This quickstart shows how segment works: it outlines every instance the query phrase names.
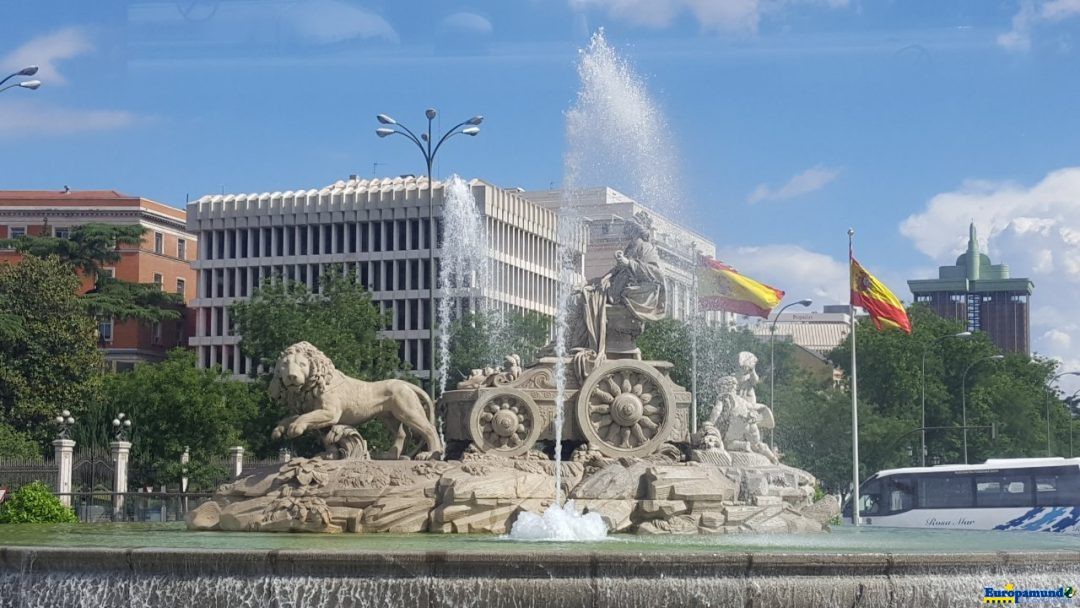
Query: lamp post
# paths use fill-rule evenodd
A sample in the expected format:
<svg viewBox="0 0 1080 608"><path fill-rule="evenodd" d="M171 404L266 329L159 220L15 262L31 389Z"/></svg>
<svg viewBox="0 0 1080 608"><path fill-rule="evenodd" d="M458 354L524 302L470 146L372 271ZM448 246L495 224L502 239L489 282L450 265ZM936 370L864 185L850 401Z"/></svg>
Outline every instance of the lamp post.
<svg viewBox="0 0 1080 608"><path fill-rule="evenodd" d="M38 80L30 80L17 82L7 86L3 86L7 81L19 76L32 76L38 72L38 66L29 66L19 71L9 75L0 81L0 92L13 88L22 88L34 90L40 87L42 83Z"/></svg>
<svg viewBox="0 0 1080 608"><path fill-rule="evenodd" d="M812 299L802 299L784 306L777 312L770 325L770 409L775 419L775 336L776 324L779 318L786 309L792 306L799 305L807 307L813 304ZM775 427L770 433L770 439L771 447L775 449Z"/></svg>
<svg viewBox="0 0 1080 608"><path fill-rule="evenodd" d="M1063 372L1056 375L1048 382L1045 399L1045 413L1046 421L1047 443L1047 457L1051 457L1051 434L1050 411L1050 398L1054 382L1064 376L1080 376L1080 372L1074 371L1069 372Z"/></svg>
<svg viewBox="0 0 1080 608"><path fill-rule="evenodd" d="M119 442L127 442L127 433L131 431L132 420L123 413L119 413L112 421L112 425L115 433L115 439Z"/></svg>
<svg viewBox="0 0 1080 608"><path fill-rule="evenodd" d="M926 446L926 426L925 393L926 384L925 379L925 361L930 347L947 338L967 338L973 334L969 331L966 331L939 337L924 347L922 354L921 365L921 451L920 466L925 468L927 451Z"/></svg>
<svg viewBox="0 0 1080 608"><path fill-rule="evenodd" d="M1000 360L1004 359L1004 355L993 355L976 360L967 366L962 375L962 416L963 438L963 448L964 464L968 464L967 430L966 409L966 375L974 366L981 362L991 360Z"/></svg>
<svg viewBox="0 0 1080 608"><path fill-rule="evenodd" d="M459 134L474 136L480 132L479 126L483 120L483 116L477 115L454 126L441 136L433 146L432 123L438 112L433 108L428 108L425 113L428 123L426 132L421 132L419 137L407 127L386 114L380 114L376 117L379 123L391 126L376 128L376 134L381 138L396 134L404 136L415 144L421 152L426 162L429 217L429 239L428 243L429 279L428 315L429 333L429 392L433 400L435 399L435 380L434 376L435 358L435 305L436 273L435 268L436 226L433 205L433 191L432 168L435 157L442 145L453 136Z"/></svg>

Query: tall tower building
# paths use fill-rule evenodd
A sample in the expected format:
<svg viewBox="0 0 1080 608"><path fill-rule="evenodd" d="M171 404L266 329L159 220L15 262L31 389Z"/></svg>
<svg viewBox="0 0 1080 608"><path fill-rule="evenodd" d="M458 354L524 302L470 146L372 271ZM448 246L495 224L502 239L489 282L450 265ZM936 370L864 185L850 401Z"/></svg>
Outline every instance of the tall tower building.
<svg viewBox="0 0 1080 608"><path fill-rule="evenodd" d="M1029 354L1030 350L1030 311L1029 302L1034 286L1029 278L1012 278L1006 264L993 264L987 255L979 252L976 230L973 222L969 228L969 240L967 250L957 258L955 265L939 267L938 279L912 279L907 282L916 302L927 304L934 312L947 319L963 321L969 331L981 331L987 334L996 345L1006 352Z"/></svg>

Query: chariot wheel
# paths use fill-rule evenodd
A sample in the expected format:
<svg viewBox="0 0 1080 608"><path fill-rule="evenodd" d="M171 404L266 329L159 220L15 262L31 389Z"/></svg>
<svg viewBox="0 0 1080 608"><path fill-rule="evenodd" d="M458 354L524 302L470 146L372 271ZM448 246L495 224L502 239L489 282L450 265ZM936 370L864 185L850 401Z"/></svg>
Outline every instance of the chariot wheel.
<svg viewBox="0 0 1080 608"><path fill-rule="evenodd" d="M534 446L541 432L541 422L539 409L531 397L520 390L504 388L485 392L474 404L470 413L469 431L472 441L481 451L508 457L518 456L525 453Z"/></svg>
<svg viewBox="0 0 1080 608"><path fill-rule="evenodd" d="M669 439L675 422L675 394L658 369L635 359L610 361L594 370L586 379L579 393L576 412L580 431L590 444L608 457L643 456L654 452Z"/></svg>

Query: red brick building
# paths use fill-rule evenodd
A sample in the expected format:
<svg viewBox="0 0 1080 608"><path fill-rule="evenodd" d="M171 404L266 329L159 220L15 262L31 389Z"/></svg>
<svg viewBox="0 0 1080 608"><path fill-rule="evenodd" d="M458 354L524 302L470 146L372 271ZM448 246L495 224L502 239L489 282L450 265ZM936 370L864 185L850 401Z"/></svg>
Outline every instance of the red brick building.
<svg viewBox="0 0 1080 608"><path fill-rule="evenodd" d="M186 212L157 202L112 191L66 191L0 191L0 238L12 238L21 235L48 235L64 237L72 227L89 223L141 225L147 229L141 246L120 248L121 261L103 271L119 279L141 283L158 283L164 291L183 294L186 304L195 296L197 275L190 264L198 252L197 237L186 230ZM177 346L186 346L195 320L185 307L183 320L156 324L141 323L134 321L100 323L100 344L107 359L115 369L129 369L135 362L161 360L168 350ZM21 256L16 251L0 250L0 263L17 262ZM82 289L89 290L94 284L85 278Z"/></svg>

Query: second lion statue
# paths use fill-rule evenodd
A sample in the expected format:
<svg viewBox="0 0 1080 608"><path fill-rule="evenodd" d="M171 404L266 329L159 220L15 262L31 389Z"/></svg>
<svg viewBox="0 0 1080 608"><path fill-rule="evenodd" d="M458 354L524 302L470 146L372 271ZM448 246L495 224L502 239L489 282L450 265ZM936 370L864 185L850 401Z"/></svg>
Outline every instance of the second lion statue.
<svg viewBox="0 0 1080 608"><path fill-rule="evenodd" d="M407 426L420 435L431 453L435 456L444 450L435 425L433 402L422 388L403 380L396 379L368 382L353 378L339 371L324 353L308 342L299 342L285 349L276 362L269 388L270 396L296 413L279 421L272 434L275 439L286 436L294 439L310 429L325 430L339 424L356 426L374 418L382 420L395 438L388 457L397 459L403 452Z"/></svg>

